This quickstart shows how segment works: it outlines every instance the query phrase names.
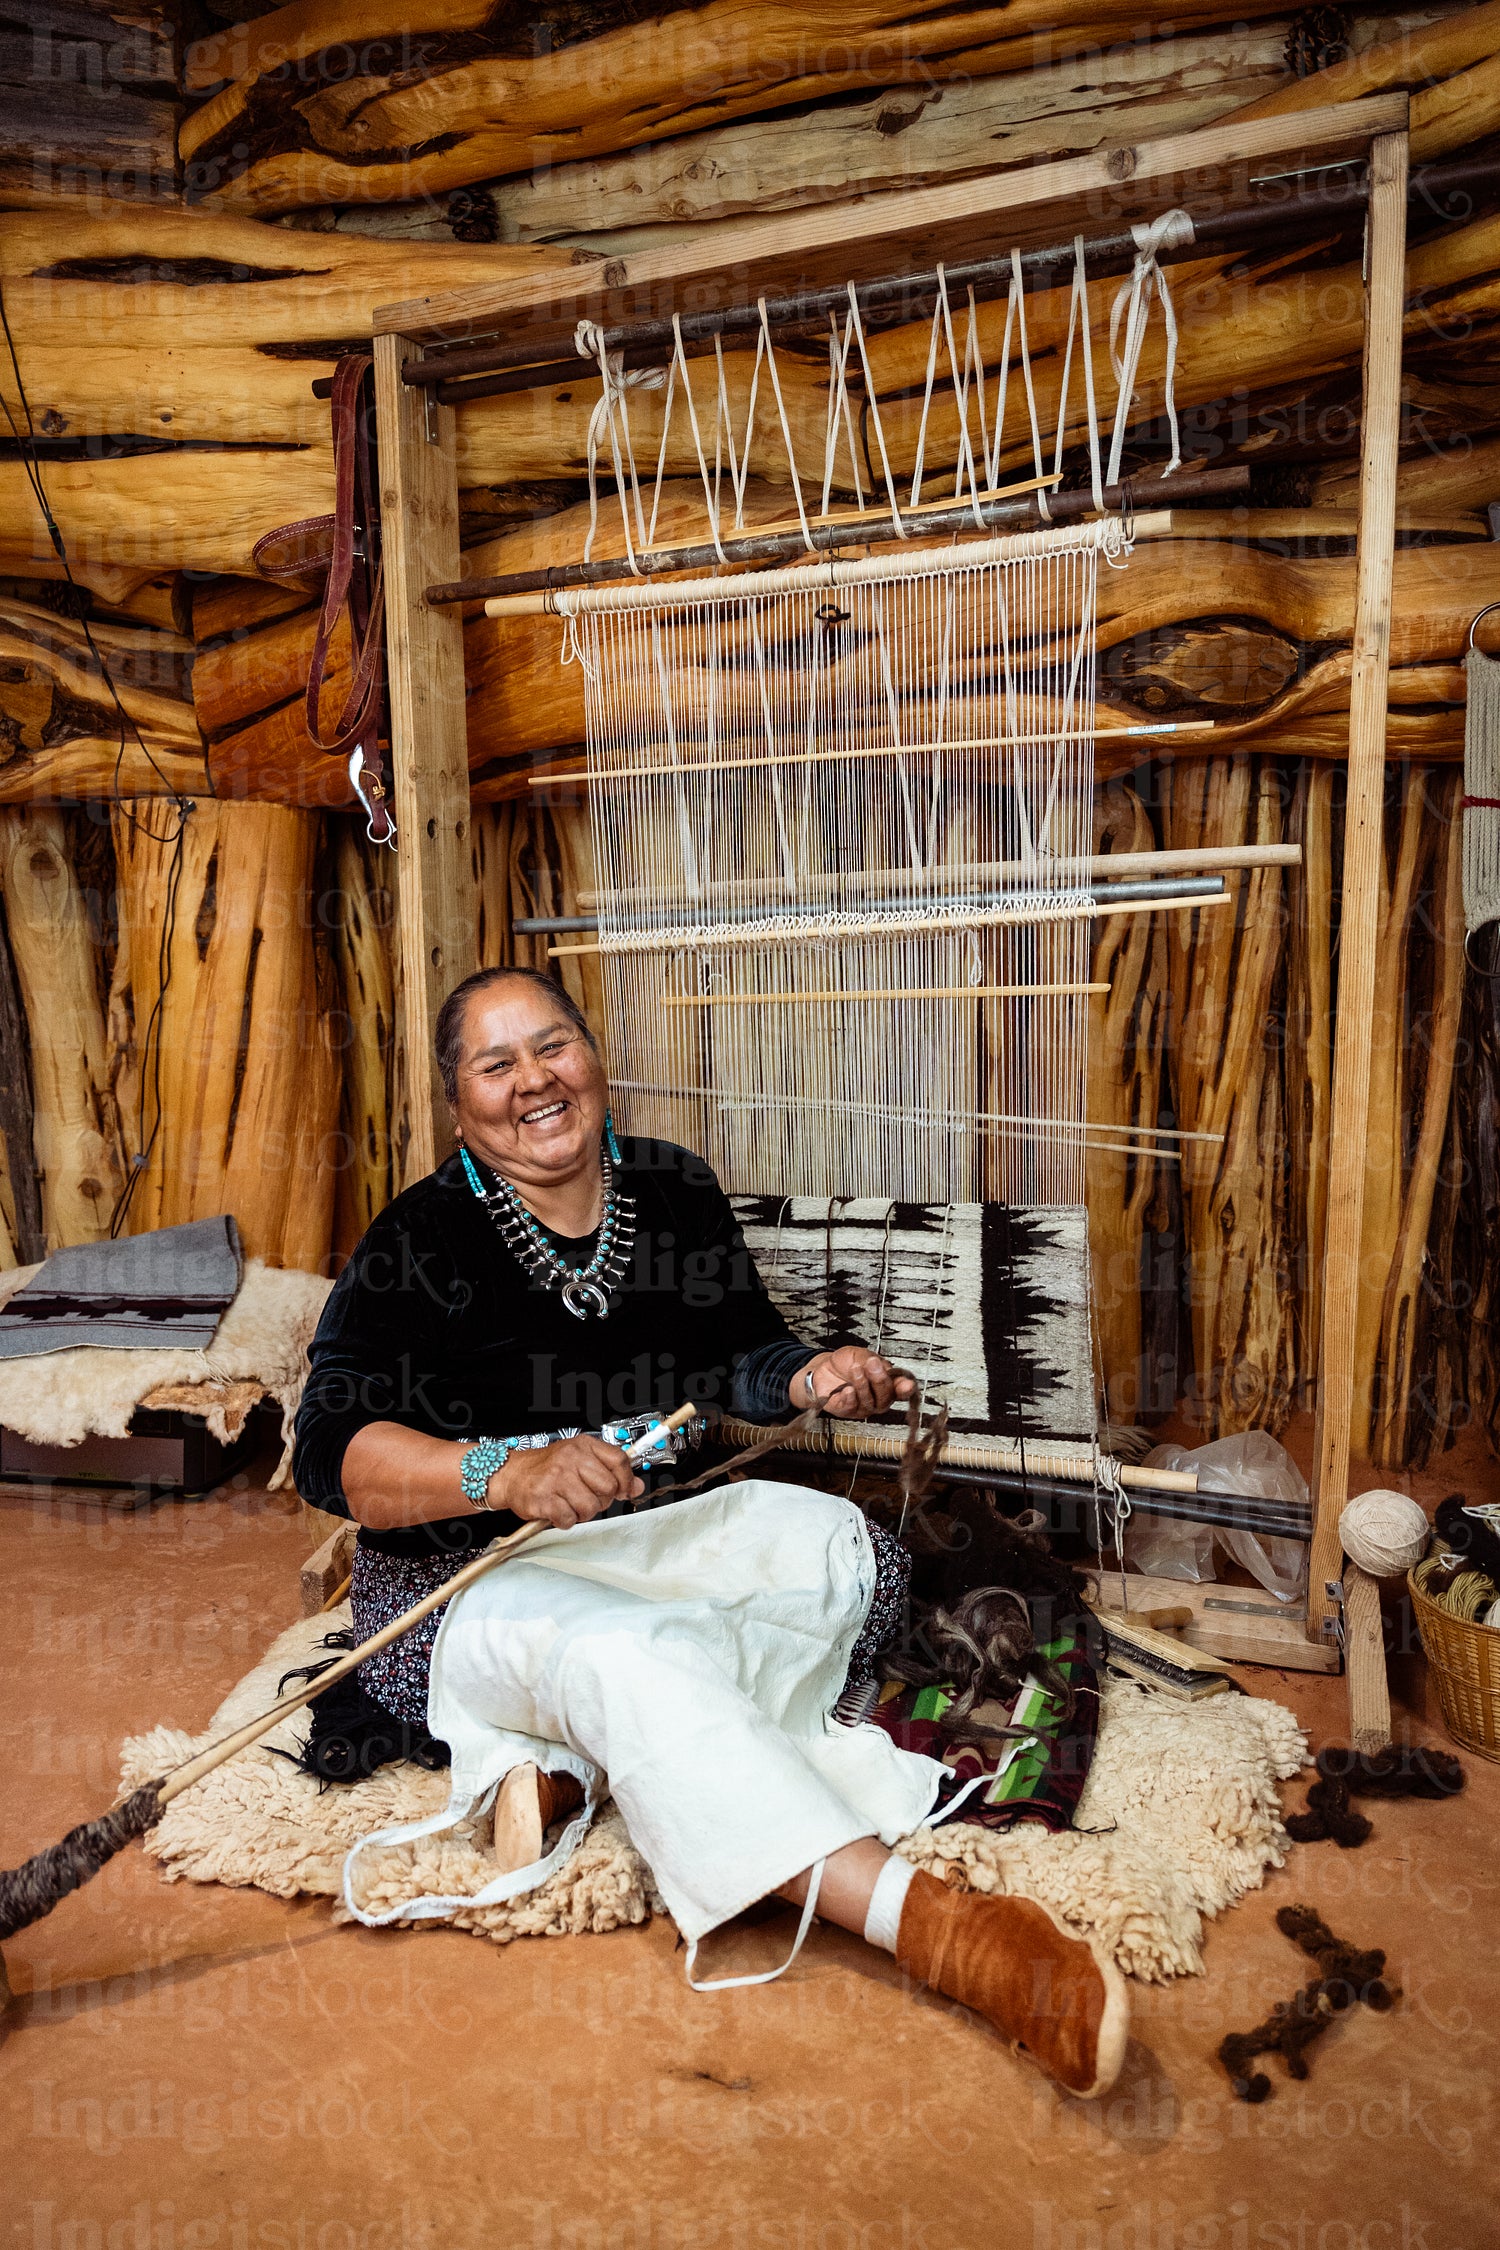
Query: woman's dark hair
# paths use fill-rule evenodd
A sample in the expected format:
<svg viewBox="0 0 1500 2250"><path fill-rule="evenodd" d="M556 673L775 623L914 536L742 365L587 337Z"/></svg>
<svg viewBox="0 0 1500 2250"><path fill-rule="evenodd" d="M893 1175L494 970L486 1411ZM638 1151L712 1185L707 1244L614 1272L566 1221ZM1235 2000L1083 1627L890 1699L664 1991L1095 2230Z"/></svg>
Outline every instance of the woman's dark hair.
<svg viewBox="0 0 1500 2250"><path fill-rule="evenodd" d="M459 983L448 995L439 1010L434 1033L435 1056L447 1101L456 1104L464 1018L469 1000L478 993L504 981L520 981L536 987L580 1031L597 1054L599 1045L579 1005L554 976L528 967L502 965L479 970Z"/></svg>

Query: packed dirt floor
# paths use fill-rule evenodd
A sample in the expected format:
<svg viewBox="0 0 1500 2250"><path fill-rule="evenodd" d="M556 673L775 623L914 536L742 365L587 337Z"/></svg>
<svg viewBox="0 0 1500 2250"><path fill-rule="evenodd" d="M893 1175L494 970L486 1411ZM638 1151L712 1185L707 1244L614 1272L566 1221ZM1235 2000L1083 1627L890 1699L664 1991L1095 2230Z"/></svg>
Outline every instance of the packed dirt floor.
<svg viewBox="0 0 1500 2250"><path fill-rule="evenodd" d="M1092 2107L1057 2097L974 2019L904 1982L892 1959L824 1927L781 1983L706 1997L690 1992L671 1925L503 1947L449 1930L379 1932L333 1926L328 1903L165 1882L135 1847L4 1952L14 1993L0 2067L0 2243L18 2250L1002 2250L1491 2250L1500 2237L1494 2156L1500 2071L1500 1767L1469 1757L1467 1794L1446 1804L1372 1804L1375 1835L1362 1851L1308 1845L1208 1932L1206 1976L1135 1991L1134 2037L1121 2085ZM120 1737L162 1721L200 1729L231 1684L298 1611L298 1569L311 1544L298 1502L243 1477L210 1501L127 1514L7 1489L0 1496L0 1573L8 1590L0 1865L11 1865L113 1800ZM1225 2030L1253 2025L1309 1971L1272 1918L1289 1901L1310 1902L1352 1943L1386 1948L1403 1997L1390 2015L1355 2009L1321 2040L1302 2085L1272 2061L1273 2098L1256 2108L1235 2101L1214 2053ZM1346 1737L1343 1681L1259 1669L1244 1683L1295 1708L1320 1743ZM1444 1741L1420 1659L1397 1652L1392 1665L1397 1733ZM723 1936L713 1970L767 1966L785 1950L791 1921L782 1916ZM1455 1486L1495 1491L1494 1467L1475 1452L1407 1483L1430 1503Z"/></svg>

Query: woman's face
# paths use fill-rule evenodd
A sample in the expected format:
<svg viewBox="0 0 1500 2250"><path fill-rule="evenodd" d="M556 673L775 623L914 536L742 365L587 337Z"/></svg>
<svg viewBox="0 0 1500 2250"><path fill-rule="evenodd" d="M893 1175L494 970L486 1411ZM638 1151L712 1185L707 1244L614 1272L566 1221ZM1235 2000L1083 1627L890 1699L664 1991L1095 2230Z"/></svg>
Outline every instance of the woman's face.
<svg viewBox="0 0 1500 2250"><path fill-rule="evenodd" d="M454 1115L463 1139L477 1157L522 1187L558 1185L597 1165L607 1098L606 1078L598 1055L580 1030L545 993L525 980L507 980L484 988L466 1003Z"/></svg>

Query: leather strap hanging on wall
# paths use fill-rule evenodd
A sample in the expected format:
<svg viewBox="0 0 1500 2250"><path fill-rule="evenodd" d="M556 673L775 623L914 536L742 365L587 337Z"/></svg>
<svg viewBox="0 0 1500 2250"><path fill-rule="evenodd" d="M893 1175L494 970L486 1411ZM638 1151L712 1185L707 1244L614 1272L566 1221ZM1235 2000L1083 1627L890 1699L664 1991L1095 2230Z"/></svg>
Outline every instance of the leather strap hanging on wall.
<svg viewBox="0 0 1500 2250"><path fill-rule="evenodd" d="M334 515L283 526L258 541L252 558L263 575L315 589L321 581L323 597L305 691L307 733L315 746L331 755L348 756L350 781L365 810L369 839L395 847L396 829L389 807L380 741L385 702L383 586L372 357L352 353L339 360L333 379L331 409L335 478ZM333 636L344 609L349 613L351 676L344 704L330 732L325 732L320 700Z"/></svg>

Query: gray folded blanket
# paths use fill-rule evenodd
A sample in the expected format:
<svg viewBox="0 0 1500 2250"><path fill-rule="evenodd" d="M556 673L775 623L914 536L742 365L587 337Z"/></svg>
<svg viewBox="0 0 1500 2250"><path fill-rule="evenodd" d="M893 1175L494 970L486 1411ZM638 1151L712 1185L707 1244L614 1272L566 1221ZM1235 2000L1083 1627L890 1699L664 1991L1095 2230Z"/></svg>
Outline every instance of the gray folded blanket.
<svg viewBox="0 0 1500 2250"><path fill-rule="evenodd" d="M241 1247L234 1217L222 1215L138 1236L61 1249L48 1256L37 1273L0 1308L0 1358L30 1356L79 1347L204 1349L211 1343L222 1315L238 1291L241 1277Z"/></svg>

